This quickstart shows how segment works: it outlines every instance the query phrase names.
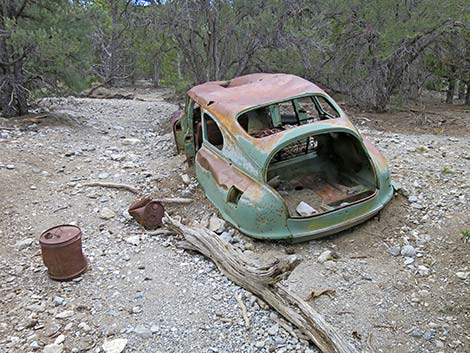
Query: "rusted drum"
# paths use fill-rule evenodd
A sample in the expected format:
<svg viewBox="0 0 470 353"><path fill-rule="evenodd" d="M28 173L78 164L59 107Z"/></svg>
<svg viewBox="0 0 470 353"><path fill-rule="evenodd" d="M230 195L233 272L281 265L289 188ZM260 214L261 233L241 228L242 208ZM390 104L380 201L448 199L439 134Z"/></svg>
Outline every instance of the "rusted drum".
<svg viewBox="0 0 470 353"><path fill-rule="evenodd" d="M82 233L79 227L71 225L60 225L49 229L42 233L39 240L41 248L42 256L45 265L48 269L48 274L51 279L62 281L73 279L86 271L88 263L82 251L82 244L81 239Z"/></svg>
<svg viewBox="0 0 470 353"><path fill-rule="evenodd" d="M137 222L143 226L148 229L152 229L156 228L162 224L162 219L164 215L164 208L162 204L158 201L153 201L147 197L143 199L139 200L130 205L128 212Z"/></svg>

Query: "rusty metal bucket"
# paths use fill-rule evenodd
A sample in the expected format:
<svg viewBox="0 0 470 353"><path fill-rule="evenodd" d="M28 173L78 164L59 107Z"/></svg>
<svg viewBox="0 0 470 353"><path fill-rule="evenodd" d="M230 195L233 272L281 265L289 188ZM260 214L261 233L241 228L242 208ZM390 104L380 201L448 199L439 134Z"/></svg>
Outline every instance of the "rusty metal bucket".
<svg viewBox="0 0 470 353"><path fill-rule="evenodd" d="M49 278L61 281L71 280L87 270L88 262L82 251L82 244L81 239L82 233L79 227L71 225L60 225L49 229L42 233L39 239L43 261L48 270Z"/></svg>
<svg viewBox="0 0 470 353"><path fill-rule="evenodd" d="M147 229L154 229L162 224L162 219L164 215L164 208L162 204L158 201L154 201L149 198L145 198L136 201L131 204L128 211L129 213L136 221Z"/></svg>

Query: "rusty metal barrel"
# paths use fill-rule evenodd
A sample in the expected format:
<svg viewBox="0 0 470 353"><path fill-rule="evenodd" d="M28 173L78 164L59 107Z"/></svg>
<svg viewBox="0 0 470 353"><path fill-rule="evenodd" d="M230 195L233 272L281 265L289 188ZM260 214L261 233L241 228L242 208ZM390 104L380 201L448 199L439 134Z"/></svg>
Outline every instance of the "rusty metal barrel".
<svg viewBox="0 0 470 353"><path fill-rule="evenodd" d="M158 201L151 200L150 198L145 198L136 201L130 205L128 212L136 221L147 229L152 229L156 228L162 224L162 219L164 215L164 208L162 204Z"/></svg>
<svg viewBox="0 0 470 353"><path fill-rule="evenodd" d="M43 261L48 270L49 277L55 280L62 281L71 280L87 270L88 262L82 251L82 233L79 227L72 225L59 225L51 228L42 233L39 239Z"/></svg>

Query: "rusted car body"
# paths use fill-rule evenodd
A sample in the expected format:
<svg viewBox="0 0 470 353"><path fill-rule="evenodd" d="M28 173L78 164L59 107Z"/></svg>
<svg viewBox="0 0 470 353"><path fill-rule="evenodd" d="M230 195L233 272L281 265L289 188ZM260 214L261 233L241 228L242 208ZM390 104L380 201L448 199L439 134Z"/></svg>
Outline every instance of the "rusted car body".
<svg viewBox="0 0 470 353"><path fill-rule="evenodd" d="M225 220L249 236L266 239L290 239L294 241L306 240L338 232L364 221L379 212L392 197L394 192L386 160L370 142L363 138L345 114L332 98L316 85L297 76L285 74L252 74L225 81L209 82L196 86L188 91L184 110L173 115L171 120L178 151L184 152L190 161L194 161L197 177L208 198L220 211Z"/></svg>

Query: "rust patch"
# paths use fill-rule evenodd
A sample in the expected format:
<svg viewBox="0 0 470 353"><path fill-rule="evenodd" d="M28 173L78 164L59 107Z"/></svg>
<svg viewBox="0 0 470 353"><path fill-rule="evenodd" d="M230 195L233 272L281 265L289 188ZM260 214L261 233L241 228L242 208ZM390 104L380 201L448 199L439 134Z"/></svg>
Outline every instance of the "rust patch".
<svg viewBox="0 0 470 353"><path fill-rule="evenodd" d="M250 185L256 184L251 179L231 166L231 165L219 157L204 149L198 151L196 157L197 161L202 168L210 172L217 184L221 187L226 190L233 186L235 186L242 191L246 191Z"/></svg>

